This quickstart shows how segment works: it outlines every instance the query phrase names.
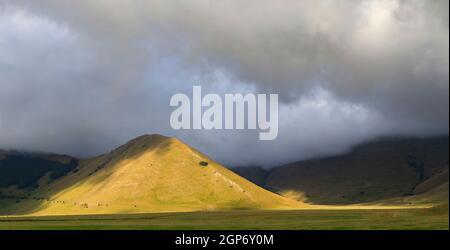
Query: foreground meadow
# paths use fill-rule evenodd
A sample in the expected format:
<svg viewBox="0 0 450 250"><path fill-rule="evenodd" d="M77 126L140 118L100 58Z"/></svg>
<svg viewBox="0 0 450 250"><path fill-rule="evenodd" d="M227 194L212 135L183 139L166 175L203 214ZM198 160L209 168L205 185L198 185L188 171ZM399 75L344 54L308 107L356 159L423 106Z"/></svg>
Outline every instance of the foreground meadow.
<svg viewBox="0 0 450 250"><path fill-rule="evenodd" d="M104 230L174 230L178 229L189 230L212 230L216 229L223 230L404 230L428 229L433 230L449 230L448 206L428 209L409 209L337 210L307 210L285 211L259 211L249 210L213 212L169 213L122 215L54 216L28 217L0 217L0 230L6 230Z"/></svg>

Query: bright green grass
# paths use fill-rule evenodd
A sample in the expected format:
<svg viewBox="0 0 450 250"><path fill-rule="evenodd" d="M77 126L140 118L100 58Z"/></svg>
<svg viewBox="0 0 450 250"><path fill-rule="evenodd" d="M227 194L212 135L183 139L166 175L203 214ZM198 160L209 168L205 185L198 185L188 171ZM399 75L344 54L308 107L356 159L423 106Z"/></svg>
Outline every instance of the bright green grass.
<svg viewBox="0 0 450 250"><path fill-rule="evenodd" d="M43 230L47 229L70 230L93 230L104 229L147 230L166 229L170 230L177 229L223 229L227 230L240 229L262 230L266 229L297 230L306 229L318 230L322 229L343 230L355 229L359 230L386 229L432 229L449 230L449 224L448 209L441 210L419 209L402 210L310 210L288 211L240 211L218 212L170 213L130 215L74 216L44 217L0 218L0 229L9 229L18 230L29 229Z"/></svg>

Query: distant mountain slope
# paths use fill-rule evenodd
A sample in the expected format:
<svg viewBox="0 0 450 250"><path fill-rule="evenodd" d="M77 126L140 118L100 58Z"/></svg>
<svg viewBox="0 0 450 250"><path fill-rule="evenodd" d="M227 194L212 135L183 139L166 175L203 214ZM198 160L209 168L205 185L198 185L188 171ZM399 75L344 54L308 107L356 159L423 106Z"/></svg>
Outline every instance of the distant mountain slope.
<svg viewBox="0 0 450 250"><path fill-rule="evenodd" d="M0 188L6 188L10 186L15 186L19 189L34 189L38 187L38 181L47 175L49 181L55 180L65 175L75 168L78 164L78 160L74 158L65 155L45 154L29 153L10 151L0 151Z"/></svg>
<svg viewBox="0 0 450 250"><path fill-rule="evenodd" d="M136 213L228 209L246 209L255 208L262 209L296 207L301 204L265 190L240 177L202 154L176 139L157 135L139 137L105 155L82 161L70 174L39 188L16 203L0 208L0 213L39 214L85 214Z"/></svg>
<svg viewBox="0 0 450 250"><path fill-rule="evenodd" d="M449 143L448 136L430 139L415 139L411 138L383 139L357 146L349 153L338 156L298 162L272 169L267 171L267 177L261 186L284 195L315 204L345 204L369 202L398 197L410 197L414 195L421 195L423 201L429 195L433 194L434 198L429 200L436 201L436 197L445 198L445 190L447 190L447 199L443 199L442 202L448 202L448 157ZM251 180L256 178L260 178L262 169L250 171L251 170L234 169L237 173ZM256 177L250 173L259 173Z"/></svg>

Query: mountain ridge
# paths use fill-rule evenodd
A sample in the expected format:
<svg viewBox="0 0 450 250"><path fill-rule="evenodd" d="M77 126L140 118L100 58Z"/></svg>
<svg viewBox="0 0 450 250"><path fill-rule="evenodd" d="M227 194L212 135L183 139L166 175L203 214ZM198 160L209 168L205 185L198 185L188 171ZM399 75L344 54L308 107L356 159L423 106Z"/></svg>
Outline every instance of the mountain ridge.
<svg viewBox="0 0 450 250"><path fill-rule="evenodd" d="M79 159L49 154L42 156L48 161L61 163L62 168L76 160L76 164L55 179L51 179L52 171L44 173L36 180L37 185L21 188L14 187L0 188L0 214L27 214L44 215L67 214L135 213L245 209L282 209L305 208L318 205L381 204L395 205L448 203L448 162L448 137L425 139L406 138L391 140L379 140L357 146L353 151L347 154L291 163L269 171L255 168L233 169L238 175L176 138L154 134L140 136L107 153L87 159ZM0 151L0 170L8 155L7 151ZM251 179L257 175L256 186L243 178Z"/></svg>

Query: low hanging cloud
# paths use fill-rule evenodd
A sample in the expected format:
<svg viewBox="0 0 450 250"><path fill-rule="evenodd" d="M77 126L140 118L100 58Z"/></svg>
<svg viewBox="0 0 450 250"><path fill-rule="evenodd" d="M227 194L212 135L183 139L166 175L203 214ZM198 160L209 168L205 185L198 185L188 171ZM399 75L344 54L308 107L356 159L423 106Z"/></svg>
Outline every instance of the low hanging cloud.
<svg viewBox="0 0 450 250"><path fill-rule="evenodd" d="M160 133L177 136L227 165L274 165L290 161L341 153L357 143L379 136L399 135L426 136L449 134L449 26L448 1L433 0L289 1L268 0L232 1L141 1L135 0L113 1L99 0L87 1L44 0L40 1L0 0L0 147L66 153L84 157L107 151L135 136L146 133ZM169 118L172 109L169 105L170 97L176 93L190 93L192 86L201 84L205 91L219 94L240 92L279 93L281 97L279 139L271 142L259 142L254 131L175 131L170 129Z"/></svg>

